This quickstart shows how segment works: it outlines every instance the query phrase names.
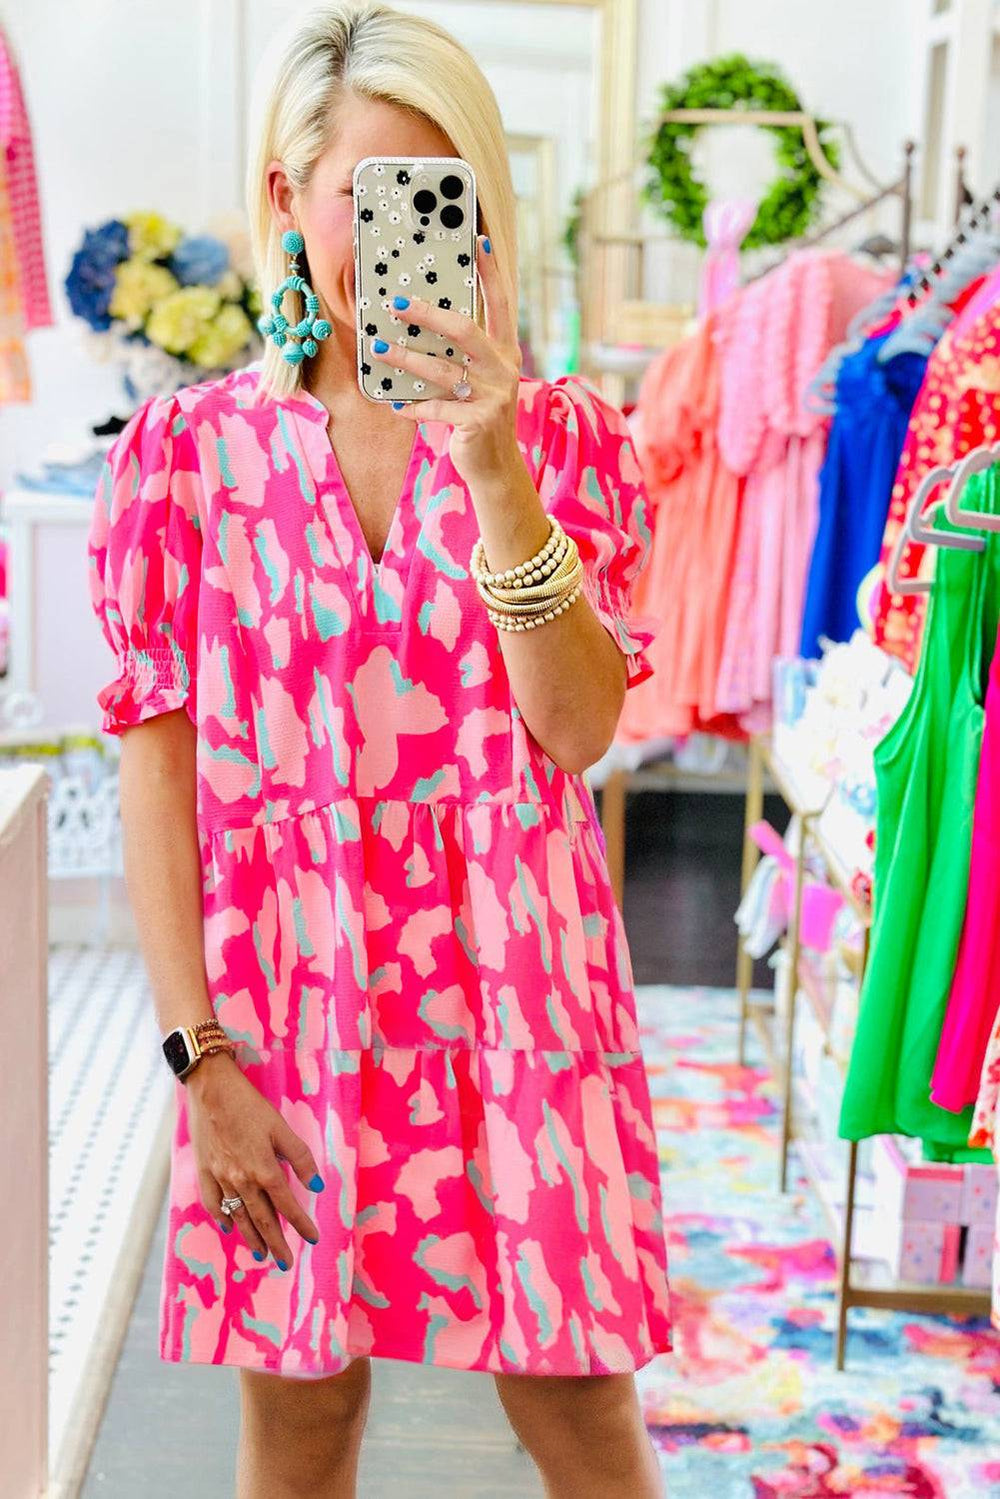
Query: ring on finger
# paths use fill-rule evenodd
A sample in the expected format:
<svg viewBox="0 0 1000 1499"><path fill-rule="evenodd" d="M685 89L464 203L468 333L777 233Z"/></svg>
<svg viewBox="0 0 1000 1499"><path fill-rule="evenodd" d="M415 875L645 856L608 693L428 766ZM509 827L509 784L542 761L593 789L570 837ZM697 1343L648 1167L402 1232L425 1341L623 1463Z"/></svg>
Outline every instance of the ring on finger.
<svg viewBox="0 0 1000 1499"><path fill-rule="evenodd" d="M237 1196L224 1196L221 1201L220 1210L223 1214L230 1216L238 1210L245 1207L242 1197Z"/></svg>

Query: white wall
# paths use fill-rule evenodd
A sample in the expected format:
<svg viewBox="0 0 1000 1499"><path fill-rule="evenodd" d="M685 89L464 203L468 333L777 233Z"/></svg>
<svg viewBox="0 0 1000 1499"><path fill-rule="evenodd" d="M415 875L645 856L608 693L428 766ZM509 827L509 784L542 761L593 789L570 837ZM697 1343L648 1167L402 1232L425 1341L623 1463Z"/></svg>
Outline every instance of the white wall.
<svg viewBox="0 0 1000 1499"><path fill-rule="evenodd" d="M752 61L777 64L795 90L804 108L822 118L849 123L863 162L879 181L889 182L901 175L903 141L917 134L919 91L911 0L814 0L808 5L792 0L640 0L643 32L636 91L642 129L655 120L660 84L677 80L688 68L713 56L740 51ZM705 181L720 195L759 195L774 173L767 134L740 127L716 127L701 133L694 156ZM700 253L670 242L651 251L645 293L653 299L683 300L695 294ZM893 202L854 224L845 242L855 244L877 229L897 238L901 218ZM853 200L831 188L826 200L826 216L831 217L849 208ZM842 167L846 177L865 185L848 158ZM643 222L651 229L667 227L647 210Z"/></svg>
<svg viewBox="0 0 1000 1499"><path fill-rule="evenodd" d="M84 228L95 226L119 212L148 204L186 220L196 207L201 135L192 40L199 33L199 0L172 0L168 6L119 0L90 0L76 7L49 0L11 4L0 1L0 16L15 51L32 126L42 208L43 236L56 327L27 335L35 399L30 405L0 407L0 488L7 486L16 464L30 464L33 454L51 440L79 435L87 420L100 421L114 408L117 384L109 370L96 364L78 345L80 323L71 314L62 284Z"/></svg>
<svg viewBox="0 0 1000 1499"><path fill-rule="evenodd" d="M783 70L807 109L830 119L847 119L852 124L865 157L876 175L889 178L898 172L900 147L909 123L909 103L914 81L910 75L908 34L912 0L815 0L809 5L784 0L644 0L644 24L647 40L640 58L640 95L651 107L655 83L672 79L692 64L722 53L741 52L753 61L773 62Z"/></svg>
<svg viewBox="0 0 1000 1499"><path fill-rule="evenodd" d="M307 7L270 0L95 0L69 7L61 0L0 0L0 15L18 55L33 126L43 205L43 227L58 327L28 335L36 399L29 405L0 408L0 488L51 441L74 438L116 407L114 375L85 355L61 285L83 228L136 206L156 207L197 231L212 214L239 205L242 188L242 129L248 80L273 23ZM909 0L821 0L806 7L797 0L641 0L637 90L640 123L652 118L658 84L712 53L737 49L782 65L809 108L852 122L862 152L878 176L896 172L901 139L913 126L914 69L906 37ZM531 26L519 18L514 0L466 9L458 0L400 0L445 22L474 47L498 93L509 129L563 129L578 138L575 152L567 143L559 181L568 196L589 149L578 118L585 99L593 98L589 22L584 11L556 7L559 29L533 15ZM766 180L769 159L766 144L745 130L717 150L723 175L743 159ZM691 262L680 250L672 262L684 275ZM556 80L545 74L554 53L560 65Z"/></svg>

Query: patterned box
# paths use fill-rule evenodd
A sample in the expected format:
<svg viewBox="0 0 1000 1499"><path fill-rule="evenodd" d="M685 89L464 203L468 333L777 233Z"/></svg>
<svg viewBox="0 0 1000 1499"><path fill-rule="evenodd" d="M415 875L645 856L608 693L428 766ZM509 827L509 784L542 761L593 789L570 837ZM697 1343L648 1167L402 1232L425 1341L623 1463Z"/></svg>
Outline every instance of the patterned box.
<svg viewBox="0 0 1000 1499"><path fill-rule="evenodd" d="M992 1228L996 1221L997 1215L998 1185L1000 1187L1000 1175L995 1164L970 1162L965 1165L960 1223L972 1226L988 1226Z"/></svg>
<svg viewBox="0 0 1000 1499"><path fill-rule="evenodd" d="M961 1164L927 1162L910 1158L908 1152L919 1147L900 1137L888 1135L876 1137L873 1151L876 1197L880 1210L890 1218L957 1225L961 1223L965 1170Z"/></svg>
<svg viewBox="0 0 1000 1499"><path fill-rule="evenodd" d="M985 1289L991 1289L995 1230L993 1225L978 1224L968 1229L962 1263L962 1282L967 1286Z"/></svg>
<svg viewBox="0 0 1000 1499"><path fill-rule="evenodd" d="M949 1284L955 1280L958 1269L960 1230L958 1224L908 1219L903 1221L899 1241L898 1258L892 1267L899 1281L919 1284Z"/></svg>

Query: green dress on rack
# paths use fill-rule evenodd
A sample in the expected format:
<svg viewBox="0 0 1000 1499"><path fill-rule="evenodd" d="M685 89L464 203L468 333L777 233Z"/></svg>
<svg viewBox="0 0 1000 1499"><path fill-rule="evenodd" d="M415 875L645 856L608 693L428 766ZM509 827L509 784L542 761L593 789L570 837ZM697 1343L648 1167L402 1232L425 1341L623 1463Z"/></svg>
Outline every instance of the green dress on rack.
<svg viewBox="0 0 1000 1499"><path fill-rule="evenodd" d="M873 921L868 962L862 986L858 1022L842 1101L839 1134L854 1141L879 1133L899 1133L921 1138L927 1158L989 1161L989 1153L968 1148L972 1108L957 1114L941 1109L930 1100L930 1083L944 1020L967 903L973 816L984 720L985 691L1000 618L1000 533L983 533L984 552L939 548L921 655L912 691L903 713L876 747L877 826L873 883ZM968 479L961 502L970 509L1000 516L1000 465ZM938 529L957 531L940 508L934 516Z"/></svg>

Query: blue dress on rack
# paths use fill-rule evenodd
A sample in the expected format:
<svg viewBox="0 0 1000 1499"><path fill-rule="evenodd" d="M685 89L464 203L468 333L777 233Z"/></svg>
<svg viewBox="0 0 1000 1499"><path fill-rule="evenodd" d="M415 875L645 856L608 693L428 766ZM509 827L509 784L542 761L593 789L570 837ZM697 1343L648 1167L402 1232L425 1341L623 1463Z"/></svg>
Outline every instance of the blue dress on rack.
<svg viewBox="0 0 1000 1499"><path fill-rule="evenodd" d="M889 333L870 338L842 361L836 380L836 409L830 430L826 456L819 475L819 518L807 583L800 649L805 658L820 655L820 637L846 642L859 624L856 600L858 586L878 560L894 481L908 426L909 417L927 367L928 355L906 351L879 365L877 356Z"/></svg>

